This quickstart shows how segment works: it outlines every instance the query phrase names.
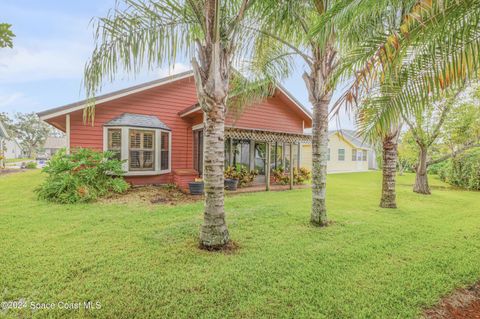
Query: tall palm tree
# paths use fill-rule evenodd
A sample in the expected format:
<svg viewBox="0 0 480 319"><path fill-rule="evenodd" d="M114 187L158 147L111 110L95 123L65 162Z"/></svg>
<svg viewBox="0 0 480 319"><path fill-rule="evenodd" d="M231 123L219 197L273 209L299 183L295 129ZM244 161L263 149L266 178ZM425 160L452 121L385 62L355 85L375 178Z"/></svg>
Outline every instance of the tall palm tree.
<svg viewBox="0 0 480 319"><path fill-rule="evenodd" d="M220 249L229 242L229 234L225 220L224 203L224 123L233 61L242 53L243 37L248 37L248 30L242 30L242 23L248 24L248 15L256 0L123 0L105 17L98 19L96 26L96 46L85 69L85 85L88 96L94 96L105 78L112 80L121 68L130 73L137 73L145 66L151 68L165 64L173 65L178 55L183 54L190 56L194 75L198 99L204 114L204 167L205 199L204 221L200 233L200 245L208 249Z"/></svg>

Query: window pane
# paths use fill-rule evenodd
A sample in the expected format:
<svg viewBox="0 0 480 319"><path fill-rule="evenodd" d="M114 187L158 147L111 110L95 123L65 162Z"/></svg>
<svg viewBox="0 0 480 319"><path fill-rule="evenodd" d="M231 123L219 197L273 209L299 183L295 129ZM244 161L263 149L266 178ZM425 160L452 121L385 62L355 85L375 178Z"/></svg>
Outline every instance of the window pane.
<svg viewBox="0 0 480 319"><path fill-rule="evenodd" d="M141 148L141 133L137 131L131 130L130 131L130 148Z"/></svg>
<svg viewBox="0 0 480 319"><path fill-rule="evenodd" d="M352 149L352 161L356 161L357 159L357 151L356 149Z"/></svg>
<svg viewBox="0 0 480 319"><path fill-rule="evenodd" d="M120 149L121 147L121 129L108 129L108 148L109 150Z"/></svg>
<svg viewBox="0 0 480 319"><path fill-rule="evenodd" d="M363 161L367 161L367 150L364 150L362 151L363 155Z"/></svg>
<svg viewBox="0 0 480 319"><path fill-rule="evenodd" d="M154 158L153 153L154 155L153 151L142 151L143 155L142 163L142 167L145 169L149 168L153 168Z"/></svg>
<svg viewBox="0 0 480 319"><path fill-rule="evenodd" d="M143 136L143 148L146 149L153 149L153 133L144 133Z"/></svg>
<svg viewBox="0 0 480 319"><path fill-rule="evenodd" d="M137 130L131 129L129 132L130 145L129 154L130 154L129 159L129 164L130 170L154 170L155 164L155 154L155 131L148 130Z"/></svg>
<svg viewBox="0 0 480 319"><path fill-rule="evenodd" d="M266 143L255 143L255 169L258 170L258 171L260 175L264 175L265 174L266 156Z"/></svg>
<svg viewBox="0 0 480 319"><path fill-rule="evenodd" d="M121 129L108 129L107 139L107 150L113 153L113 159L121 160Z"/></svg>
<svg viewBox="0 0 480 319"><path fill-rule="evenodd" d="M340 161L344 161L345 159L345 149L338 149L338 160Z"/></svg>
<svg viewBox="0 0 480 319"><path fill-rule="evenodd" d="M141 168L140 161L140 151L130 151L130 169L139 169Z"/></svg>
<svg viewBox="0 0 480 319"><path fill-rule="evenodd" d="M171 133L163 132L161 134L161 170L168 170L169 168L169 134Z"/></svg>

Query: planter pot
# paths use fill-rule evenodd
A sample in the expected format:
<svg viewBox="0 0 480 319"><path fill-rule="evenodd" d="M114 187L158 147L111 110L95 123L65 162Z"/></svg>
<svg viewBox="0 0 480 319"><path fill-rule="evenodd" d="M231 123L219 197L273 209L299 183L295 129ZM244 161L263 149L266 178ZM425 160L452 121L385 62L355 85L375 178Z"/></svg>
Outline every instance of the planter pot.
<svg viewBox="0 0 480 319"><path fill-rule="evenodd" d="M225 178L224 183L226 190L232 191L236 191L237 189L239 180L237 179L226 179Z"/></svg>
<svg viewBox="0 0 480 319"><path fill-rule="evenodd" d="M191 195L203 195L204 193L204 182L192 182L188 183L189 187L189 191Z"/></svg>

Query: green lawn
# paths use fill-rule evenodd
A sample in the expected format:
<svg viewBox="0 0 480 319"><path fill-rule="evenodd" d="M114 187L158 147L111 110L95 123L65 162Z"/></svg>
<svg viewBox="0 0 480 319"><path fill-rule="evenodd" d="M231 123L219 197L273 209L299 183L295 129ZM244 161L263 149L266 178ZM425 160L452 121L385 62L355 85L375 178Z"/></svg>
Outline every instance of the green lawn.
<svg viewBox="0 0 480 319"><path fill-rule="evenodd" d="M7 164L10 163L24 162L34 160L31 158L15 158L11 159L6 159L5 161Z"/></svg>
<svg viewBox="0 0 480 319"><path fill-rule="evenodd" d="M22 299L39 303L66 301L99 301L102 309L89 311L39 310L33 313L35 317L154 318L225 318L229 317L252 318L298 317L317 318L413 318L457 287L471 284L480 279L480 193L452 190L434 179L433 195L427 197L411 193L412 174L398 178L398 210L378 209L380 180L379 173L338 174L329 176L328 205L330 218L336 222L326 229L313 228L309 223L309 190L234 195L226 200L227 217L231 236L241 248L234 254L212 253L198 250L196 239L202 219L200 203L174 207L150 206L133 203L126 205L104 204L72 205L55 205L37 201L32 190L42 180L39 171L0 176L0 292L2 301ZM11 311L5 316L18 318L20 313ZM30 315L31 310L22 310L23 314Z"/></svg>

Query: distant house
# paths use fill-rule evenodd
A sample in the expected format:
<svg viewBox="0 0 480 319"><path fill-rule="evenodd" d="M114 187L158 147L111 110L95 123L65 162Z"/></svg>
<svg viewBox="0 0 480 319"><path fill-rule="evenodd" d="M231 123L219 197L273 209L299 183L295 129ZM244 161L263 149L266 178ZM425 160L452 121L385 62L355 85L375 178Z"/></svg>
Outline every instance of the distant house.
<svg viewBox="0 0 480 319"><path fill-rule="evenodd" d="M0 167L4 167L5 165L5 156L4 152L6 145L6 141L9 137L9 136L2 122L0 120Z"/></svg>
<svg viewBox="0 0 480 319"><path fill-rule="evenodd" d="M45 154L49 157L53 156L57 151L63 148L66 148L67 144L66 139L65 137L51 137L51 136L47 138L43 147Z"/></svg>
<svg viewBox="0 0 480 319"><path fill-rule="evenodd" d="M331 173L340 172L358 172L367 171L370 169L377 169L376 157L374 149L369 145L356 136L355 131L349 130L338 130L334 131L330 131L329 133L327 172ZM301 166L311 169L312 164L312 144L304 144L302 147L302 155Z"/></svg>
<svg viewBox="0 0 480 319"><path fill-rule="evenodd" d="M55 127L66 133L66 143L67 149L79 147L113 151L123 161L127 180L134 184L151 184L174 183L184 188L197 177L203 173L203 112L198 102L193 75L190 71L104 95L96 97L95 120L93 124L84 122L83 111L88 105L86 100L38 113L40 118ZM289 93L282 86L277 86L273 94L264 100L245 107L242 113L227 112L225 122L225 165L239 165L260 171L257 179L258 183L266 182L267 168L290 167L299 167L301 143L308 143L312 137L304 134L304 129L312 126L311 114ZM267 152L269 146L271 151Z"/></svg>
<svg viewBox="0 0 480 319"><path fill-rule="evenodd" d="M5 144L4 155L6 159L16 159L23 158L25 155L23 148L17 140L13 138L12 138L5 140Z"/></svg>

